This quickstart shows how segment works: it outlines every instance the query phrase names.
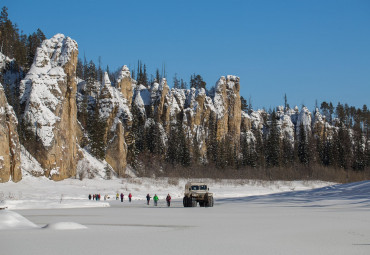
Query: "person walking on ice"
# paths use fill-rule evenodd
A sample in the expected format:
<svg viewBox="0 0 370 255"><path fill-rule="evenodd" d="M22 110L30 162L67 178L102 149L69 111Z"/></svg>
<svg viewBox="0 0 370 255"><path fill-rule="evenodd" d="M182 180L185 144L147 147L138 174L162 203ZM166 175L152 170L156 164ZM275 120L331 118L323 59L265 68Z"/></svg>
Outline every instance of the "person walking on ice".
<svg viewBox="0 0 370 255"><path fill-rule="evenodd" d="M154 198L153 196L154 204L156 207L159 199L157 195L155 194Z"/></svg>
<svg viewBox="0 0 370 255"><path fill-rule="evenodd" d="M123 202L124 194L122 192L120 196L121 196L121 202Z"/></svg>
<svg viewBox="0 0 370 255"><path fill-rule="evenodd" d="M131 202L132 195L133 194L129 193L128 198L129 198L129 202Z"/></svg>
<svg viewBox="0 0 370 255"><path fill-rule="evenodd" d="M117 191L116 196L116 200L120 199L119 198L119 193Z"/></svg>
<svg viewBox="0 0 370 255"><path fill-rule="evenodd" d="M170 207L171 200L171 196L168 194L166 198L168 208L169 207Z"/></svg>
<svg viewBox="0 0 370 255"><path fill-rule="evenodd" d="M150 197L151 198L149 194L149 192L146 197L147 201L147 205L149 205L150 201Z"/></svg>

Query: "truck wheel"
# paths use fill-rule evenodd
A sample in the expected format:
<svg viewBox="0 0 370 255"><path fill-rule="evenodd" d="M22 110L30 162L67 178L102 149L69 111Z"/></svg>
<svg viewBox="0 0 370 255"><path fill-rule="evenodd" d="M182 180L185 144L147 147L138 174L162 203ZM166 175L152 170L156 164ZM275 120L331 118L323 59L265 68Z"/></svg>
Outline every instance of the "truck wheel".
<svg viewBox="0 0 370 255"><path fill-rule="evenodd" d="M186 207L187 207L187 199L185 196L183 199L183 206Z"/></svg>
<svg viewBox="0 0 370 255"><path fill-rule="evenodd" d="M214 203L214 201L213 197L210 197L209 204L210 207L213 207Z"/></svg>
<svg viewBox="0 0 370 255"><path fill-rule="evenodd" d="M192 198L191 203L193 204L191 206L193 207L197 207L197 203L196 199Z"/></svg>
<svg viewBox="0 0 370 255"><path fill-rule="evenodd" d="M214 203L213 197L209 197L207 202L206 203L206 207L213 207Z"/></svg>
<svg viewBox="0 0 370 255"><path fill-rule="evenodd" d="M184 207L190 207L189 197L188 199L188 197L184 197L183 201Z"/></svg>
<svg viewBox="0 0 370 255"><path fill-rule="evenodd" d="M206 206L205 205L205 202L199 202L199 206L202 207Z"/></svg>

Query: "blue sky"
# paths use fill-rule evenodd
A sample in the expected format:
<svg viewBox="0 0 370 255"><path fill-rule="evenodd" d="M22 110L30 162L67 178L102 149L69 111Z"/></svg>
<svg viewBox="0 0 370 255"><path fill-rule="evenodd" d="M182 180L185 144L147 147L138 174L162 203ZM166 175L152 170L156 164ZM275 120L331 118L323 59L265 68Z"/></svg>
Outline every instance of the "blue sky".
<svg viewBox="0 0 370 255"><path fill-rule="evenodd" d="M85 53L87 58L96 61L100 55L104 66L109 65L111 71L125 64L133 68L139 59L147 65L149 73L153 73L165 63L169 84L175 74L187 81L192 73L201 74L207 83L208 88L214 85L220 76L230 74L241 77L241 95L247 99L251 98L253 108L268 108L283 104L283 97L286 92L289 105L305 105L312 109L316 101L332 101L335 106L338 101L359 107L365 104L370 105L370 0L298 0L266 1L262 0L194 1L159 0L155 1L129 1L123 0L99 1L5 0L0 0L1 6L7 6L10 19L17 24L27 34L34 32L39 27L49 38L57 33L67 34L78 42L81 57Z"/></svg>

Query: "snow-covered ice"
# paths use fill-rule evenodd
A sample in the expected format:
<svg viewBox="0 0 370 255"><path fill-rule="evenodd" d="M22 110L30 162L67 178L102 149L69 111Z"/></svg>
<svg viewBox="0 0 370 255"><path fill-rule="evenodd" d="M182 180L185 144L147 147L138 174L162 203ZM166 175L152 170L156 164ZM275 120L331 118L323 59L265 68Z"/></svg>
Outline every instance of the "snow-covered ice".
<svg viewBox="0 0 370 255"><path fill-rule="evenodd" d="M38 227L18 229L9 227L0 230L0 245L4 254L155 254L342 254L370 254L370 220L369 216L370 204L370 181L340 185L331 185L321 182L275 182L223 180L210 182L210 188L215 194L215 206L211 208L184 208L181 200L183 185L187 180L163 179L145 179L139 178L108 180L85 180L81 181L72 179L56 182L41 178L27 177L19 183L5 183L0 186L4 201L9 193L13 193L13 198L5 201L26 201L32 197L40 202L45 195L56 202L63 192L64 197L60 204L80 203L83 208L86 201L95 204L109 204L109 207L92 208L46 209L9 210L0 210L0 224L4 225L4 213L23 217ZM89 201L86 196L93 191L112 195L116 192L133 193L134 199L130 204L125 197L123 204L112 197L106 201ZM159 206L147 205L143 197L147 192L156 193L160 196ZM167 208L163 197L169 191L173 198L171 207Z"/></svg>

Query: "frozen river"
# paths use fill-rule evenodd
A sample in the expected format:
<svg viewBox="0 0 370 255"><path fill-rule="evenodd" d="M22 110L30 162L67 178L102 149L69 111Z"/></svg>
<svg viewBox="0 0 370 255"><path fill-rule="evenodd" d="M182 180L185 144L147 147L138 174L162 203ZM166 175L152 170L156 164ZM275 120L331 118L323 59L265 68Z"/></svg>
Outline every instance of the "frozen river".
<svg viewBox="0 0 370 255"><path fill-rule="evenodd" d="M163 199L158 207L147 206L143 200L135 200L130 204L126 201L122 203L116 200L110 201L110 207L96 208L22 210L15 211L40 227L59 222L75 222L87 227L87 229L75 229L63 230L56 228L37 228L0 230L0 240L1 254L174 254L326 254L370 254L370 202L369 198L370 182L363 182L354 184L340 185L308 191L298 191L260 196L237 198L224 198L216 200L214 208L184 208L180 199L174 200L171 207L167 208Z"/></svg>

